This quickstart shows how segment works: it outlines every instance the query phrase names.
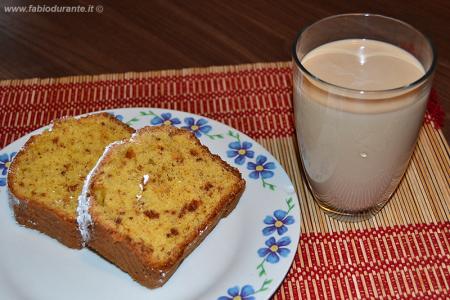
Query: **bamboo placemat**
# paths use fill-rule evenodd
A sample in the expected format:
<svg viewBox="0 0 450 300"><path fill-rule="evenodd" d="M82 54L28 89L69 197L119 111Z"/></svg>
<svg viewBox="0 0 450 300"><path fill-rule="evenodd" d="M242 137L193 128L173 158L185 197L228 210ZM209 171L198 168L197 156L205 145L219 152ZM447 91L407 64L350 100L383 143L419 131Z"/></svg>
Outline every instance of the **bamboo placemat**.
<svg viewBox="0 0 450 300"><path fill-rule="evenodd" d="M114 74L95 76L81 76L53 79L12 80L0 82L1 131L0 136L0 149L26 133L47 124L53 119L67 115L76 115L92 111L123 107L156 107L186 111L206 116L241 130L265 146L281 163L294 183L299 194L302 217L302 234L296 257L287 277L275 295L274 299L319 298L409 298L413 297L446 298L450 292L450 150L441 131L437 127L440 112L434 102L430 103L425 123L420 133L419 141L406 174L392 199L378 215L367 221L356 223L343 223L327 217L315 204L302 176L295 136L292 101L291 63L267 63L260 64L162 71L157 72Z"/></svg>

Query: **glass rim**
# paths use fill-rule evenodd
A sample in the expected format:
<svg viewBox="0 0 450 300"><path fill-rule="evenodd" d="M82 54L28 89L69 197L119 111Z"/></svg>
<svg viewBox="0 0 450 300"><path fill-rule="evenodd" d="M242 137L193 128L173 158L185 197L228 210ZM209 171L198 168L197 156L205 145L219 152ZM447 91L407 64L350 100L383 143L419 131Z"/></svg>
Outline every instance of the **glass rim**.
<svg viewBox="0 0 450 300"><path fill-rule="evenodd" d="M419 85L422 83L432 75L436 66L437 56L436 50L434 45L430 38L408 23L401 20L379 14L363 13L349 13L347 14L338 14L323 18L303 28L297 33L292 46L292 56L297 66L305 73L316 81L327 86L337 89L350 92L356 92L361 94L370 93L399 92ZM432 53L432 61L430 66L420 78L412 82L402 86L388 89L376 90L368 90L354 89L334 84L324 80L313 74L303 65L298 57L297 51L297 47L299 40L304 32L310 28L326 20L349 16L378 17L394 21L408 27L418 33L427 42L431 49Z"/></svg>

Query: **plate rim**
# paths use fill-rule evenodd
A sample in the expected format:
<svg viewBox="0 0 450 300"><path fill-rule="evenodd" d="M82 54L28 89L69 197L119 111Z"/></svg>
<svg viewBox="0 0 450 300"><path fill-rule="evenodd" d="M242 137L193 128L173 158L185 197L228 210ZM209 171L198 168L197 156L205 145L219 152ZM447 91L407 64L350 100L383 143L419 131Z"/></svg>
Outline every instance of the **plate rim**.
<svg viewBox="0 0 450 300"><path fill-rule="evenodd" d="M285 190L284 192L294 198L293 201L297 204L295 209L297 212L295 216L296 218L296 228L299 232L292 238L292 247L294 253L289 257L289 263L285 263L286 267L281 273L284 275L274 278L274 284L267 290L265 299L268 299L274 295L282 284L292 266L298 251L298 246L302 232L301 224L302 220L300 201L301 195L296 192L294 183L287 173L283 166L273 155L273 154L257 141L241 131L229 125L217 120L212 119L203 115L190 112L158 107L123 107L121 108L112 108L89 112L69 117L80 118L84 116L105 112L115 115L115 113L126 111L130 113L134 111L149 111L153 110L159 113L183 114L198 118L202 118L216 125L223 126L228 130L230 129L236 132L241 136L255 144L262 149L269 155L271 159L277 163L282 175L285 176L293 190L293 191L289 193ZM12 152L8 148L13 148L15 144L23 144L17 147L17 152L21 150L24 144L30 137L40 133L46 129L52 126L53 120L49 123L23 135L10 143L1 149L0 150L0 154L4 152ZM135 129L143 128L141 127L135 127L131 124L126 123ZM54 120L66 117L67 116L60 116ZM226 162L236 168L238 168L236 165ZM3 187L8 195L7 187ZM223 160L225 160L223 156L218 154ZM149 123L147 126L156 126ZM228 291L224 290L223 295ZM244 176L240 169L240 173Z"/></svg>

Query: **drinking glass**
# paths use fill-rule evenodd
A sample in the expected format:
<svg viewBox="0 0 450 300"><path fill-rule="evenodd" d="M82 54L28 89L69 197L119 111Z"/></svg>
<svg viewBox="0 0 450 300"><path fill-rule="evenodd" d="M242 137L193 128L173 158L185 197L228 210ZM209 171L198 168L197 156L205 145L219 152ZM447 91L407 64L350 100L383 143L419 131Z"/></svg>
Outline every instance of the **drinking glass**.
<svg viewBox="0 0 450 300"><path fill-rule="evenodd" d="M368 218L380 211L395 191L404 174L416 144L419 131L422 125L435 67L435 51L429 39L413 27L401 21L385 16L369 14L346 14L325 18L303 29L298 35L293 46L293 94L297 136L304 173L315 200L326 213L340 220L355 221ZM314 75L302 63L302 59L312 50L327 43L347 39L367 39L384 42L398 47L413 55L422 64L425 74L417 80L399 87L382 90L362 90L339 86L326 81Z"/></svg>

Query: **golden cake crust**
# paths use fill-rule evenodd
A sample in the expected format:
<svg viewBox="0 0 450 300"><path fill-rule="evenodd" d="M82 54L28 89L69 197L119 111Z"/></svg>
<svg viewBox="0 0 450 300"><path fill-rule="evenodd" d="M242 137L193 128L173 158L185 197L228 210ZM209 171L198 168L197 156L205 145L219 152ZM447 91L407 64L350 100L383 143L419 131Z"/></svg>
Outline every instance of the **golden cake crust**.
<svg viewBox="0 0 450 300"><path fill-rule="evenodd" d="M19 185L15 170L17 166L20 162L22 157L28 150L30 145L32 145L40 135L35 135L30 138L16 155L8 171L7 179L8 188L12 202L15 218L18 223L26 227L40 231L57 240L68 247L78 249L82 249L82 241L78 227L76 211L71 215L48 206L38 201L32 197L28 197L24 195ZM107 113L98 113L98 114L86 116L78 119L88 118L93 116L106 118L110 121L128 131L130 135L134 132L134 129L116 119L115 117ZM58 127L60 123L75 118L69 117L63 117L52 122L54 130Z"/></svg>
<svg viewBox="0 0 450 300"><path fill-rule="evenodd" d="M196 234L177 245L179 251L167 261L156 261L150 257L151 250L143 243L133 241L128 235L118 232L114 227L102 222L97 222L98 218L95 213L91 208L96 204L96 200L94 196L93 184L91 184L88 193L90 196L90 212L93 222L90 233L90 239L88 242L88 246L123 270L131 275L131 277L143 285L152 288L160 287L165 283L176 270L184 258L188 256L203 240L212 230L222 218L227 216L236 206L245 188L245 182L237 169L229 165L218 156L210 153L208 148L202 145L192 133L170 126L160 126L156 127L144 127L135 134L144 134L148 132L164 131L171 135L176 135L180 134L187 135L196 145L206 150L210 158L219 163L221 167L231 172L238 180L229 194L221 199L220 203L205 222L200 226L201 228ZM115 149L119 144L112 146L99 164L91 179L91 183L95 182L103 166L109 163L111 156Z"/></svg>

